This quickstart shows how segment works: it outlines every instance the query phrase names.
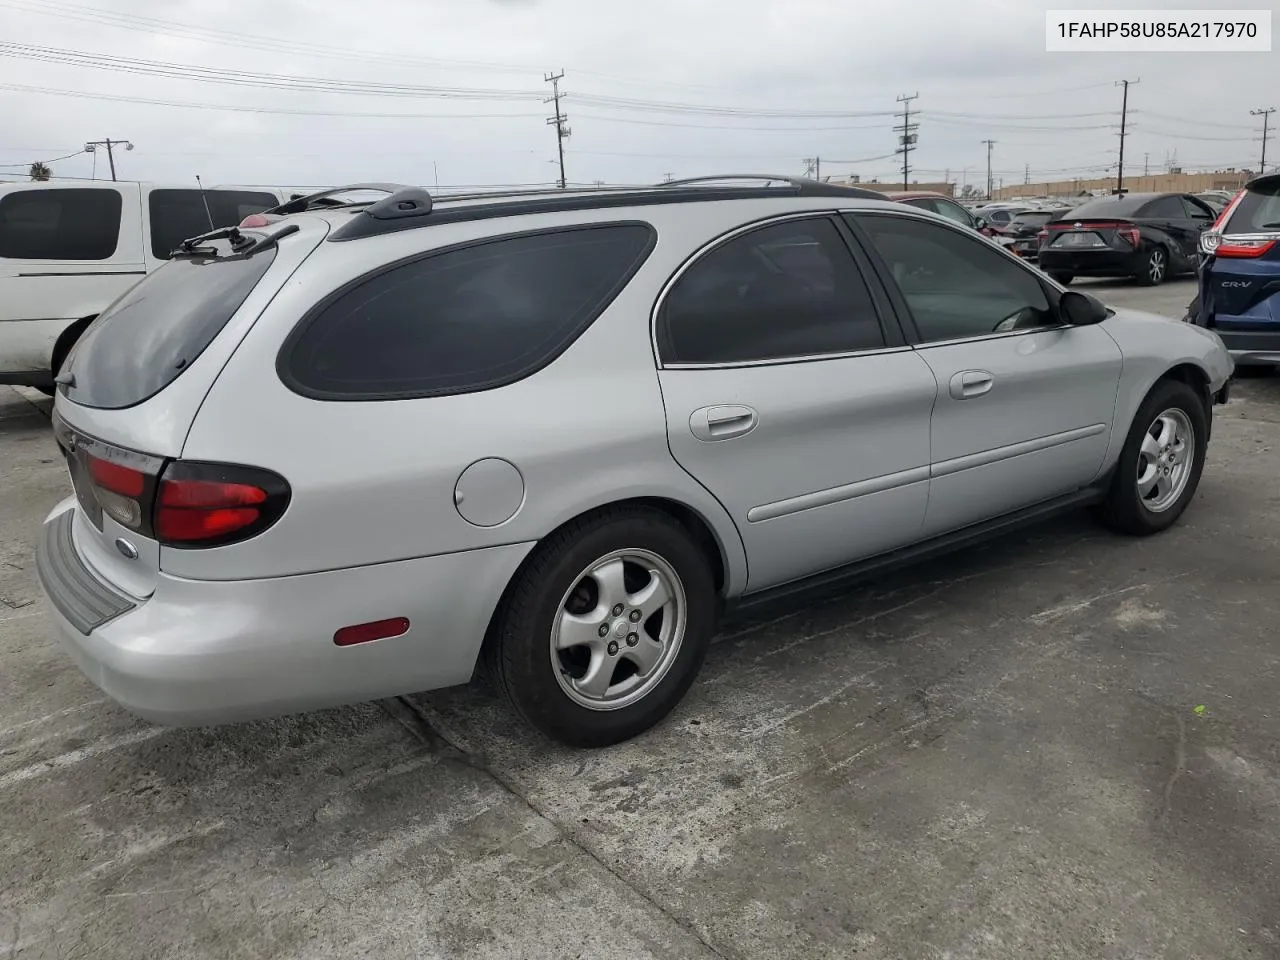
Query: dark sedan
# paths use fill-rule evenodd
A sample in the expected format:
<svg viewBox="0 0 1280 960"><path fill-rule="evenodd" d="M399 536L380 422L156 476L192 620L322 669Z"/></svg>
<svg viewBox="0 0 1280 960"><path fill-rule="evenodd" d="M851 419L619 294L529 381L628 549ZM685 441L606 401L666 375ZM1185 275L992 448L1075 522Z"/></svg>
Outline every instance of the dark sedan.
<svg viewBox="0 0 1280 960"><path fill-rule="evenodd" d="M1130 277L1144 285L1157 285L1178 274L1192 273L1197 269L1199 235L1213 224L1215 216L1210 207L1194 196L1186 194L1138 193L1092 199L1051 222L1039 234L1039 267L1063 285L1078 276L1101 277Z"/></svg>
<svg viewBox="0 0 1280 960"><path fill-rule="evenodd" d="M1041 230L1068 211L1064 209L1032 210L1020 212L997 230L996 240L1020 257L1032 261L1037 260L1039 247L1038 235Z"/></svg>

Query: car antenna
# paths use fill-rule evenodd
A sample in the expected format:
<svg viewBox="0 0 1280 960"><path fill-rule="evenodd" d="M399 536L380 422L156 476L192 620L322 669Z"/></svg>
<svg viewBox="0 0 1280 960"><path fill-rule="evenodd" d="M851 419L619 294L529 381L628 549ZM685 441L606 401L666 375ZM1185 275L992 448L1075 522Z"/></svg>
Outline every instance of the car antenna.
<svg viewBox="0 0 1280 960"><path fill-rule="evenodd" d="M204 208L209 222L210 231L216 230L209 206L207 201L207 197L201 181L200 175L196 174L195 176Z"/></svg>

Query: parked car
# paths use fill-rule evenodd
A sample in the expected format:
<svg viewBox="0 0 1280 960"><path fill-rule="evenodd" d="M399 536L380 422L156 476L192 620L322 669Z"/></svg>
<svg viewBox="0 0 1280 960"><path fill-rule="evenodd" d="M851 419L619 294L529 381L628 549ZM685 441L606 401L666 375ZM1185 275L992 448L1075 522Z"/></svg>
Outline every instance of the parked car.
<svg viewBox="0 0 1280 960"><path fill-rule="evenodd" d="M194 239L94 321L60 375L53 422L75 491L46 518L36 563L58 634L88 677L131 710L162 724L218 724L466 683L481 659L518 712L547 734L573 744L608 745L646 730L676 706L696 676L722 610L853 579L1090 503L1121 532L1148 535L1173 525L1194 495L1205 458L1214 398L1223 399L1232 361L1212 331L1117 309L1060 286L955 222L864 191L801 180L735 181L441 199L408 187L375 202L320 208L315 196Z"/></svg>
<svg viewBox="0 0 1280 960"><path fill-rule="evenodd" d="M1031 209L1030 207L1023 205L1018 206L1000 207L983 211L982 215L992 229L994 235L999 234L1012 221L1014 217Z"/></svg>
<svg viewBox="0 0 1280 960"><path fill-rule="evenodd" d="M1063 209L1027 210L1017 214L1006 224L997 231L995 239L1017 255L1030 261L1036 261L1038 257L1040 231L1049 223L1066 213Z"/></svg>
<svg viewBox="0 0 1280 960"><path fill-rule="evenodd" d="M1274 174L1252 179L1200 239L1202 262L1198 298L1187 311L1192 322L1214 329L1227 346L1239 366L1280 366L1280 175Z"/></svg>
<svg viewBox="0 0 1280 960"><path fill-rule="evenodd" d="M144 275L164 263L180 240L214 226L234 225L250 213L262 211L287 199L284 191L269 188L213 187L202 192L196 188L132 182L48 182L9 183L0 187L0 383L23 384L52 391L52 381L68 352L93 318Z"/></svg>
<svg viewBox="0 0 1280 960"><path fill-rule="evenodd" d="M1231 200L1233 195L1226 191L1212 191L1198 193L1193 195L1204 203L1213 211L1215 215L1219 215Z"/></svg>
<svg viewBox="0 0 1280 960"><path fill-rule="evenodd" d="M1047 225L1040 233L1039 265L1061 284L1069 284L1075 276L1106 277L1130 277L1145 285L1157 285L1176 275L1194 272L1197 268L1199 236L1215 221L1210 207L1189 194L1136 193L1089 200Z"/></svg>
<svg viewBox="0 0 1280 960"><path fill-rule="evenodd" d="M984 213L971 211L956 201L942 194L917 191L890 191L883 194L884 198L938 214L950 220L988 236L994 233Z"/></svg>

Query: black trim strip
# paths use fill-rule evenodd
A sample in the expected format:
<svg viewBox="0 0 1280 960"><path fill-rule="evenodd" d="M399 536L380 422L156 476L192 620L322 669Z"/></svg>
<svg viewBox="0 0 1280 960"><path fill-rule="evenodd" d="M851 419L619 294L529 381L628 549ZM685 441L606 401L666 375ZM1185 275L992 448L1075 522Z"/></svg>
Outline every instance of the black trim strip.
<svg viewBox="0 0 1280 960"><path fill-rule="evenodd" d="M834 590L877 575L966 547L1077 508L1099 502L1104 498L1112 477L1109 473L1096 485L990 520L968 526L928 540L816 574L788 583L744 595L726 603L726 611L735 614L755 611L763 607L821 591Z"/></svg>
<svg viewBox="0 0 1280 960"><path fill-rule="evenodd" d="M75 509L68 509L45 524L37 554L37 573L50 602L79 632L86 635L116 617L134 608L136 604L109 587L94 575L79 557L74 544L72 530Z"/></svg>
<svg viewBox="0 0 1280 960"><path fill-rule="evenodd" d="M25 272L16 274L20 278L88 276L137 276L146 274L146 270L136 271L79 271L57 272Z"/></svg>

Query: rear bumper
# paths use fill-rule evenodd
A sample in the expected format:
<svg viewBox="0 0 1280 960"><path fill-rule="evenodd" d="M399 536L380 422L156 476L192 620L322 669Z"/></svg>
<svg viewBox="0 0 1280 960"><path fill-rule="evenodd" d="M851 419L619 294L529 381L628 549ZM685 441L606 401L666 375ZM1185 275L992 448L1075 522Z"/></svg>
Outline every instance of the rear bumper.
<svg viewBox="0 0 1280 960"><path fill-rule="evenodd" d="M126 597L89 570L62 529L75 505L69 498L50 515L38 548L38 569L60 640L83 672L108 695L139 716L169 726L218 724L317 709L464 683L470 679L488 623L503 590L533 544L520 544L306 575L247 581L193 581L159 574L154 595L144 600ZM342 626L402 616L411 620L408 633L347 648L335 646L332 636Z"/></svg>
<svg viewBox="0 0 1280 960"><path fill-rule="evenodd" d="M1143 270L1142 254L1137 251L1117 251L1109 248L1091 251L1059 251L1046 247L1039 251L1038 262L1041 269L1047 272L1066 273L1083 276L1135 276Z"/></svg>
<svg viewBox="0 0 1280 960"><path fill-rule="evenodd" d="M1214 331L1221 339L1236 363L1241 366L1258 365L1280 365L1280 330L1273 331L1263 330L1233 330L1214 327Z"/></svg>

